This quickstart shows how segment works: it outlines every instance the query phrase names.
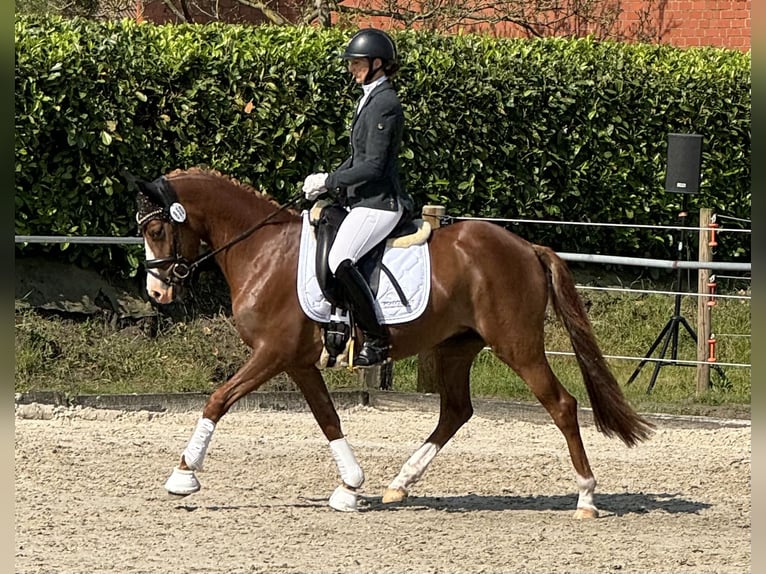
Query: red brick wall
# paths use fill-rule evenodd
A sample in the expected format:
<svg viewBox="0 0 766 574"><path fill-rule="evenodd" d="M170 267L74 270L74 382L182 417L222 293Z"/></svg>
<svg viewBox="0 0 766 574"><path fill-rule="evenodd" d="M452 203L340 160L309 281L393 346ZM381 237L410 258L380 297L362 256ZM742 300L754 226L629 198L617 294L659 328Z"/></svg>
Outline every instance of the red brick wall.
<svg viewBox="0 0 766 574"><path fill-rule="evenodd" d="M681 47L698 46L712 46L746 50L750 49L751 31L751 0L667 0L662 16L663 24L659 41ZM628 29L637 25L638 12L647 2L622 0L622 5L624 12L620 22Z"/></svg>
<svg viewBox="0 0 766 574"><path fill-rule="evenodd" d="M626 41L636 40L673 45L678 47L709 46L746 50L750 50L751 32L751 0L657 0L649 1L627 0L614 0L614 6L620 7L621 13L612 34ZM510 25L472 28L468 31L484 30L493 34L511 36L529 36L521 28ZM359 24L398 28L394 20L389 18L365 18ZM577 23L569 21L559 26L561 35L565 35L578 28L581 33L588 32ZM346 5L354 5L354 0L347 0ZM355 0L366 5L370 0Z"/></svg>
<svg viewBox="0 0 766 574"><path fill-rule="evenodd" d="M751 0L657 0L651 1L613 0L621 10L620 18L612 32L626 41L636 40L668 44L680 47L709 46L746 50L750 49L751 35ZM260 11L241 4L235 0L220 0L219 9L224 21L261 23L267 21ZM177 22L177 17L159 0L145 0L144 19L158 23ZM298 22L300 18L300 6L305 5L305 0L274 0L269 6L291 22ZM519 36L527 35L523 30L512 25L478 28L496 35ZM357 21L360 26L378 26L384 28L400 27L390 18L361 18ZM197 12L194 21L205 22L211 19ZM346 0L345 5L353 5L355 0ZM367 4L370 0L356 0ZM566 25L560 33L566 34Z"/></svg>
<svg viewBox="0 0 766 574"><path fill-rule="evenodd" d="M260 10L247 6L235 0L218 0L219 20L231 23L265 23L269 20L264 17ZM147 21L158 23L177 23L181 21L165 4L162 0L144 0L143 18ZM300 18L300 9L296 6L301 4L301 0L273 0L270 4L270 8L278 13L291 22L298 22ZM199 23L206 23L214 19L209 16L198 11L192 11L193 21Z"/></svg>

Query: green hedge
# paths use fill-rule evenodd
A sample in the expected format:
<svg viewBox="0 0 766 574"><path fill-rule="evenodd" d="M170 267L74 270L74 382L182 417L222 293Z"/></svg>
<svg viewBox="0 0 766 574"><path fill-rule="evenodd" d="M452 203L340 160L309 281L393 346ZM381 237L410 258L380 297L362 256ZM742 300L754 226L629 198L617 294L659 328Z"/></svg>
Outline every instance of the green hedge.
<svg viewBox="0 0 766 574"><path fill-rule="evenodd" d="M669 132L695 132L704 135L702 192L688 198L690 210L707 206L724 215L750 218L750 54L720 49L688 49L564 39L498 39L473 35L447 36L411 31L394 33L404 63L396 83L408 118L401 166L417 204L446 204L450 215L673 225L683 198L664 192L666 141ZM158 25L18 16L15 25L16 68L15 72L16 234L133 235L134 193L119 176L123 168L149 179L173 169L205 164L283 199L295 192L306 173L334 168L347 154L347 125L359 93L338 56L349 36L348 31L293 27L214 25ZM528 225L511 227L526 238L566 251L672 258L676 256L671 233L641 230ZM136 266L121 246L17 246L17 254L55 253L78 264L128 273ZM750 260L749 235L722 235L716 258Z"/></svg>

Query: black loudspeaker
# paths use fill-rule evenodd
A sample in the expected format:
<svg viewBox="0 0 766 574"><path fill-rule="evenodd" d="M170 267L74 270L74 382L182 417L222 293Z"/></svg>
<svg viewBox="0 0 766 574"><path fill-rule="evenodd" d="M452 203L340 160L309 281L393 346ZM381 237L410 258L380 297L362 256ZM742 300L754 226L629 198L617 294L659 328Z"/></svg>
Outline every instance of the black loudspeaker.
<svg viewBox="0 0 766 574"><path fill-rule="evenodd" d="M701 173L702 145L702 136L697 134L686 134L668 133L667 168L665 186L666 191L671 192L695 194L699 192Z"/></svg>

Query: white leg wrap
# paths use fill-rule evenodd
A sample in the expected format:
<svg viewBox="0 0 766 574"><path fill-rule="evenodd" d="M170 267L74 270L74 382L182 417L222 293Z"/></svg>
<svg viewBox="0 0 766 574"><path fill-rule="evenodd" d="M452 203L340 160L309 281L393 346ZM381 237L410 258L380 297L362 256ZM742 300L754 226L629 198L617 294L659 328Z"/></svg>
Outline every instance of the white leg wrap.
<svg viewBox="0 0 766 574"><path fill-rule="evenodd" d="M183 453L184 460L189 469L196 470L202 470L203 464L207 449L211 439L215 424L212 420L205 418L200 418L194 432L186 448Z"/></svg>
<svg viewBox="0 0 766 574"><path fill-rule="evenodd" d="M407 491L409 487L420 479L428 466L440 450L439 446L433 443L424 443L406 462L397 476L389 485L388 489L402 489Z"/></svg>
<svg viewBox="0 0 766 574"><path fill-rule="evenodd" d="M341 438L329 442L330 449L339 471L341 478L346 485L353 488L358 488L364 483L364 474L362 469L358 463L352 450L345 438Z"/></svg>
<svg viewBox="0 0 766 574"><path fill-rule="evenodd" d="M576 475L576 480L579 492L577 508L585 508L597 510L597 509L594 503L593 495L596 485L596 481L594 477L586 478L579 476L581 475Z"/></svg>

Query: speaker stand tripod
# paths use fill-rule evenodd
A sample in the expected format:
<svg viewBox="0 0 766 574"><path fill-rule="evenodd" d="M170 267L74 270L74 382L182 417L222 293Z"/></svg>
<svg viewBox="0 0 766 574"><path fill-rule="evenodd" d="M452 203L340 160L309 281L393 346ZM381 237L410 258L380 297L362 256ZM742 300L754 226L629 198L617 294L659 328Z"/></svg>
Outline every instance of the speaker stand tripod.
<svg viewBox="0 0 766 574"><path fill-rule="evenodd" d="M656 360L653 372L646 392L649 394L652 390L655 384L660 368L666 364L675 365L677 360L679 332L679 326L683 326L696 344L697 340L697 335L689 324L685 317L681 316L681 294L675 294L674 312L672 316L665 325L660 333L650 347L648 351L628 380L626 384L631 384L635 379L658 347L662 345ZM670 362L665 364L664 359L670 345Z"/></svg>
<svg viewBox="0 0 766 574"><path fill-rule="evenodd" d="M659 347L659 353L655 360L655 365L646 393L650 394L655 384L660 368L666 364L677 365L678 355L679 327L683 327L696 344L698 339L696 333L681 312L682 269L678 266L676 283L678 291L675 296L673 314L666 324L626 383L627 386L632 383L638 375L643 367L647 364L655 351ZM685 230L687 213L686 208L686 197L685 193L682 202L682 208L678 216L680 229L679 236L677 261L681 260L684 247ZM723 377L720 367L714 366L712 367ZM670 346L670 357L669 361L664 360ZM684 364L684 366L694 366Z"/></svg>

